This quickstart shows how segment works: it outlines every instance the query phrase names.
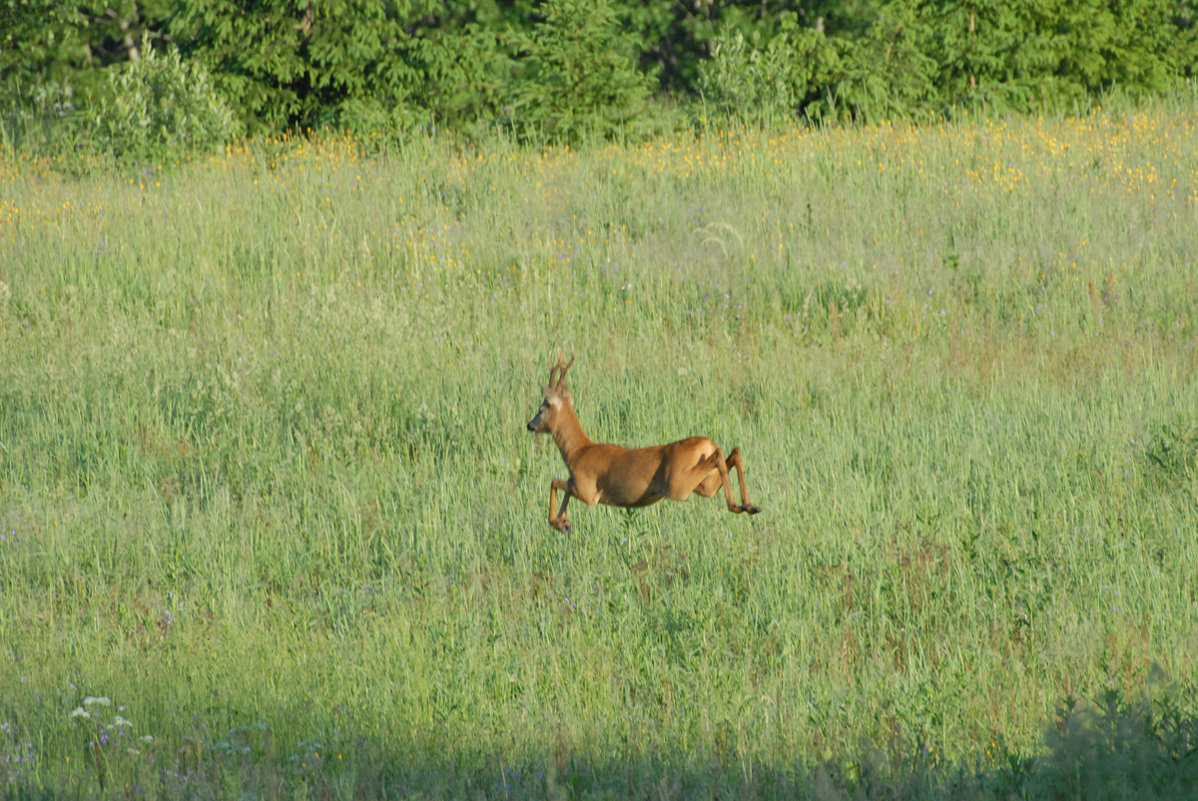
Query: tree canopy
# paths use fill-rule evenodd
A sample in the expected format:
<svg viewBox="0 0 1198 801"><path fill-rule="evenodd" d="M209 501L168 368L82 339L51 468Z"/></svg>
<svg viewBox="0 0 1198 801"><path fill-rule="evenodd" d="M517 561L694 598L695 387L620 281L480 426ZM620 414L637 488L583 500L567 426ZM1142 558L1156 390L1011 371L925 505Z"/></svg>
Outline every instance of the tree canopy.
<svg viewBox="0 0 1198 801"><path fill-rule="evenodd" d="M602 135L645 122L666 99L682 105L698 100L731 114L786 118L918 116L980 106L996 110L1026 111L1117 89L1154 94L1195 73L1198 62L1194 0L1017 0L999 4L968 0L699 0L678 3L621 0L261 0L90 0L73 4L39 0L0 0L0 112L8 122L29 99L67 91L76 106L115 91L111 73L128 68L146 46L170 50L206 77L244 130L274 132L326 125L368 131L434 126L459 129L479 125L508 125L521 134L567 139L584 132Z"/></svg>

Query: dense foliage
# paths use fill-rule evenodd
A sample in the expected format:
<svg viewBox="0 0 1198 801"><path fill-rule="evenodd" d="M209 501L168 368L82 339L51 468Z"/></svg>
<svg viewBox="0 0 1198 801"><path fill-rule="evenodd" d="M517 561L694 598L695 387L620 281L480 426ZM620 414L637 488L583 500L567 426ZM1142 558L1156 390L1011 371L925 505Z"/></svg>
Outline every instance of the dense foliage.
<svg viewBox="0 0 1198 801"><path fill-rule="evenodd" d="M526 0L337 0L318 4L271 0L251 4L220 0L96 0L71 4L35 0L4 0L0 26L0 106L6 135L22 136L45 111L36 100L69 92L82 117L112 88L104 74L138 58L143 36L171 48L212 75L214 90L250 131L271 132L325 125L365 132L396 132L427 125L463 129L505 124L526 135L569 140L584 134L608 135L653 121L669 106L714 108L751 118L927 116L969 107L1023 111L1069 104L1115 89L1138 93L1165 91L1179 78L1193 75L1198 58L1193 0L1023 0L1000 4L960 0L710 0L674 4L608 0L596 3ZM645 103L651 86L681 103Z"/></svg>

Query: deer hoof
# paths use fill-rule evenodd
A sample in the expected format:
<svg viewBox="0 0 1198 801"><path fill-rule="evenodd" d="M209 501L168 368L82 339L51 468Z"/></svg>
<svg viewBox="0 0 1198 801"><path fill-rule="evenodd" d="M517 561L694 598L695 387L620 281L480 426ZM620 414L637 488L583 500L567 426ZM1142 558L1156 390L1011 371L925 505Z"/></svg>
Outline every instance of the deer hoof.
<svg viewBox="0 0 1198 801"><path fill-rule="evenodd" d="M747 513L751 515L759 513L761 511L759 507L748 505L743 505L740 507L740 511Z"/></svg>

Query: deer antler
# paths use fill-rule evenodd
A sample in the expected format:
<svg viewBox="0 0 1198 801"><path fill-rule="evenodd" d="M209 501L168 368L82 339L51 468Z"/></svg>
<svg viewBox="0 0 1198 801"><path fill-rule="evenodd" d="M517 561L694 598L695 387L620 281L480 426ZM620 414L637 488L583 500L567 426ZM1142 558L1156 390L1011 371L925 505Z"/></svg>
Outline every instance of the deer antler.
<svg viewBox="0 0 1198 801"><path fill-rule="evenodd" d="M554 356L550 355L551 362L550 367L550 376L548 388L551 391L556 392L563 383L567 370L571 367L575 360L573 351L569 362L563 365L560 353L555 364L551 363Z"/></svg>

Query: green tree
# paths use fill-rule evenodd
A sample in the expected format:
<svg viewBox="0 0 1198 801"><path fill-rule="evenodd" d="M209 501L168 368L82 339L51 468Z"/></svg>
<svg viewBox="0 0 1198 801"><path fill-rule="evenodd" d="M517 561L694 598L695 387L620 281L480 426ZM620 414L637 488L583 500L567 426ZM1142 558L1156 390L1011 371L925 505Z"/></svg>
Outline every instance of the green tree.
<svg viewBox="0 0 1198 801"><path fill-rule="evenodd" d="M927 52L938 64L937 80L944 102L1023 111L1038 106L1050 105L1119 87L1135 92L1165 91L1171 81L1192 70L1197 56L1189 5L1185 0L1027 0L1018 3L996 4L967 0L920 0L919 17L933 32Z"/></svg>
<svg viewBox="0 0 1198 801"><path fill-rule="evenodd" d="M167 26L174 40L185 44L185 53L204 62L235 106L239 117L254 130L270 130L327 124L365 129L394 125L411 125L421 120L457 122L476 113L484 93L473 87L486 86L492 71L505 66L492 36L482 35L470 14L455 15L456 4L422 0L330 0L322 3L267 0L249 6L229 0L185 0Z"/></svg>
<svg viewBox="0 0 1198 801"><path fill-rule="evenodd" d="M82 61L85 53L84 43L77 34L79 13L76 7L47 0L0 0L0 13L5 19L0 28L0 88L5 98L12 99L18 92L47 81L65 79L68 71L65 66L73 61Z"/></svg>
<svg viewBox="0 0 1198 801"><path fill-rule="evenodd" d="M828 36L821 29L801 26L795 14L782 14L780 29L768 38L755 29L748 35L723 33L716 40L711 61L703 68L701 86L705 96L722 111L754 119L805 116L813 118L881 118L917 114L935 94L935 62L923 53L928 34L910 0L900 0L883 5L872 25L858 38Z"/></svg>
<svg viewBox="0 0 1198 801"><path fill-rule="evenodd" d="M845 117L876 119L922 116L935 106L938 95L936 83L937 63L927 52L931 32L918 13L917 0L892 0L882 6L870 27L858 39L842 41L841 69L835 74L826 94L806 112L813 117Z"/></svg>
<svg viewBox="0 0 1198 801"><path fill-rule="evenodd" d="M513 125L524 135L552 140L575 140L587 134L606 135L637 122L646 114L649 95L649 78L636 67L635 49L623 35L613 5L607 0L548 0L541 9L543 20L529 33L516 36L521 66L511 87L509 114Z"/></svg>
<svg viewBox="0 0 1198 801"><path fill-rule="evenodd" d="M72 84L81 89L91 89L103 83L102 70L109 65L128 61L131 53L135 54L144 32L155 32L169 12L170 0L152 0L117 2L62 3L51 0L0 0L0 89L9 97L47 83Z"/></svg>

